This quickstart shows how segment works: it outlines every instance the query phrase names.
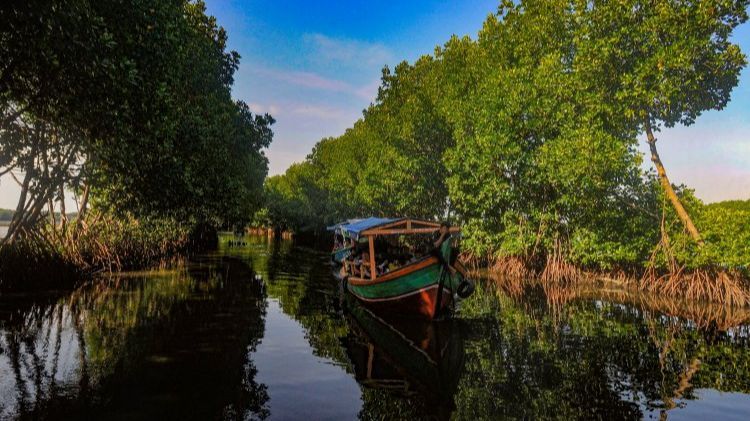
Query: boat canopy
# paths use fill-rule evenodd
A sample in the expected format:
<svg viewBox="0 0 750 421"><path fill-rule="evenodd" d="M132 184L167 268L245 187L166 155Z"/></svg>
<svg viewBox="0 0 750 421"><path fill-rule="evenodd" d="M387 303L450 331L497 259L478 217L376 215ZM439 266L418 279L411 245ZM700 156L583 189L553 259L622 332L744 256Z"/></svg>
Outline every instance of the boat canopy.
<svg viewBox="0 0 750 421"><path fill-rule="evenodd" d="M388 224L399 220L400 219L384 218L371 217L362 219L343 225L340 227L342 231L355 240L359 238L360 234L364 231L380 226Z"/></svg>
<svg viewBox="0 0 750 421"><path fill-rule="evenodd" d="M338 223L331 226L327 226L326 229L328 231L334 231L338 232L342 230L343 227L356 222L362 221L362 219L348 219L348 220L341 222Z"/></svg>
<svg viewBox="0 0 750 421"><path fill-rule="evenodd" d="M426 234L434 232L440 227L440 223L436 222L406 218L388 218L368 217L370 218L348 220L326 228L341 234L345 237L357 240L362 237L385 235L418 234ZM455 227L450 227L450 233L459 233L461 228Z"/></svg>

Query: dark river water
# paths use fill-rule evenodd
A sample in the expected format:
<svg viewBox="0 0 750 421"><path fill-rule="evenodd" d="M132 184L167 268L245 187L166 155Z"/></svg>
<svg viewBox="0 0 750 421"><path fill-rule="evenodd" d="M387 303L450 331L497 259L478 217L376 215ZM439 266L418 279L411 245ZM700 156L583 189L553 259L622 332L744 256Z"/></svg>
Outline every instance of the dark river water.
<svg viewBox="0 0 750 421"><path fill-rule="evenodd" d="M229 246L225 236L220 251L175 269L118 275L69 292L38 295L4 295L0 297L0 419L279 419L283 420L378 419L625 419L750 419L750 318L744 311L668 302L657 297L635 297L616 291L557 291L526 285L497 287L488 279L460 308L458 317L448 322L427 323L379 318L342 296L327 264L328 254L262 238L246 237L244 246Z"/></svg>

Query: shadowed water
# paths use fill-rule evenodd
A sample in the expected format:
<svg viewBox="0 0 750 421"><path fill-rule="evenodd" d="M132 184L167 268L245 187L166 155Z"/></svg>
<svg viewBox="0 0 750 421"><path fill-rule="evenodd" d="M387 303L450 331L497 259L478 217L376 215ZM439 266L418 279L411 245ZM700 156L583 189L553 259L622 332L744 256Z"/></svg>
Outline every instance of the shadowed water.
<svg viewBox="0 0 750 421"><path fill-rule="evenodd" d="M703 306L691 313L679 306L588 291L558 299L533 286L510 292L485 286L461 306L459 318L449 322L425 323L376 315L345 298L330 273L327 254L263 238L245 237L240 246L229 246L230 237L224 237L220 251L169 271L122 274L69 292L0 296L0 419L421 419L576 418L747 419L750 411L750 331L745 314L718 310L716 318Z"/></svg>

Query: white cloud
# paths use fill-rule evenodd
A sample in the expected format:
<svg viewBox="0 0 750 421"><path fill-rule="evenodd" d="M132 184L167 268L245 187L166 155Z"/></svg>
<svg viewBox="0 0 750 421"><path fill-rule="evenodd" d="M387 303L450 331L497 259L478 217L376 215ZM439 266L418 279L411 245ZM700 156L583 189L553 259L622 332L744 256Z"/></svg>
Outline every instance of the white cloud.
<svg viewBox="0 0 750 421"><path fill-rule="evenodd" d="M378 69L393 60L393 55L389 49L384 45L379 43L371 43L358 40L331 37L317 33L304 35L304 40L310 48L310 52L312 59L321 62L332 62L341 65L371 70L373 68Z"/></svg>
<svg viewBox="0 0 750 421"><path fill-rule="evenodd" d="M267 113L275 117L281 114L281 110L279 106L271 104L272 105L264 105L256 103L248 103L248 109L255 114L265 114Z"/></svg>
<svg viewBox="0 0 750 421"><path fill-rule="evenodd" d="M369 83L363 86L357 86L340 80L328 78L312 72L300 71L292 71L259 67L255 67L252 71L264 78L269 79L273 79L279 82L306 88L336 93L342 93L354 96L362 99L373 100L379 84L379 81Z"/></svg>
<svg viewBox="0 0 750 421"><path fill-rule="evenodd" d="M332 107L308 104L300 104L291 108L291 113L299 115L325 119L340 119L344 118L348 120L350 113L341 109Z"/></svg>

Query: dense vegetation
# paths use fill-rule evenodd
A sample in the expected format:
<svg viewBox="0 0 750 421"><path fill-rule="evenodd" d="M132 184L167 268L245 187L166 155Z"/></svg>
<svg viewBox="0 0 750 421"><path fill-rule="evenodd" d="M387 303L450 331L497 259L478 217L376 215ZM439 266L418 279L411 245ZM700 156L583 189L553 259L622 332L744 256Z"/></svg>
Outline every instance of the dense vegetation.
<svg viewBox="0 0 750 421"><path fill-rule="evenodd" d="M12 175L22 190L0 254L19 242L33 242L54 255L79 248L74 243L89 231L104 232L114 226L126 233L127 248L139 244L138 236L150 237L151 224L140 221L160 219L162 227L175 227L175 231L155 244L188 232L193 226L243 224L257 209L268 162L262 150L270 144L272 117L253 115L245 103L231 99L230 91L239 61L238 53L226 50L227 33L207 14L201 0L143 0L113 1L59 0L4 3L0 8L0 57L0 175ZM66 215L65 198L73 194L80 214L75 222L52 217L56 211ZM12 274L0 267L0 278ZM93 238L99 243L112 238ZM77 257L90 260L86 254Z"/></svg>
<svg viewBox="0 0 750 421"><path fill-rule="evenodd" d="M685 187L671 185L656 149L656 136L661 128L693 123L705 110L724 108L746 62L745 55L729 39L734 29L747 20L747 0L582 2L566 0L527 0L519 2L503 1L495 14L489 16L476 39L454 37L432 54L384 71L377 99L343 136L320 140L305 161L292 166L284 175L268 178L265 187L268 207L257 219L277 227L298 231L314 229L341 219L369 214L450 219L463 225L465 252L491 262L519 262L528 270L542 274L552 263L592 270L641 274L644 267L658 268L658 273L678 273L683 269L746 271L750 256L747 210L743 206L705 205ZM645 135L656 171L642 171L643 156L636 151L638 138Z"/></svg>

